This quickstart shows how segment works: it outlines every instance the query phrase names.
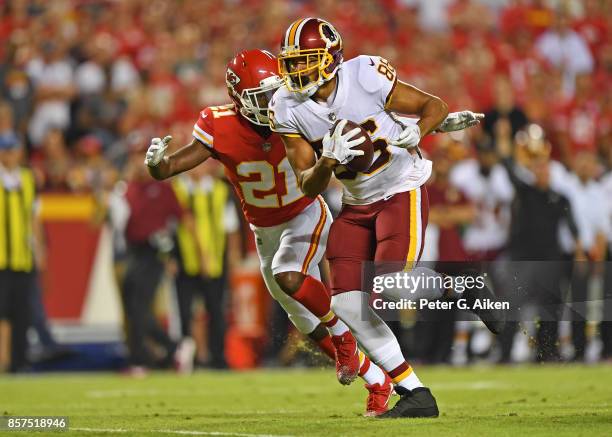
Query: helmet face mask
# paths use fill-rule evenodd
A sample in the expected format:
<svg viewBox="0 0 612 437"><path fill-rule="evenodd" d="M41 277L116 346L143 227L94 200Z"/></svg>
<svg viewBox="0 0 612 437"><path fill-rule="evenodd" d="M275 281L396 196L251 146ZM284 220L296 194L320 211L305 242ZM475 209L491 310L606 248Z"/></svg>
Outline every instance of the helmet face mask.
<svg viewBox="0 0 612 437"><path fill-rule="evenodd" d="M293 52L288 52L279 56L279 70L289 90L295 92L307 92L314 87L318 87L324 83L329 76L325 70L330 66L333 61L333 57L324 49L309 49L305 50L297 50Z"/></svg>
<svg viewBox="0 0 612 437"><path fill-rule="evenodd" d="M239 97L241 104L240 113L252 123L263 126L269 126L268 104L274 94L279 87L283 85L283 81L277 76L272 76L261 81L261 87L249 88L243 90Z"/></svg>
<svg viewBox="0 0 612 437"><path fill-rule="evenodd" d="M334 77L342 62L342 40L339 34L333 26L325 20L314 18L305 18L292 23L286 31L284 41L281 47L281 52L278 58L279 71L289 90L307 96L313 95L320 86Z"/></svg>

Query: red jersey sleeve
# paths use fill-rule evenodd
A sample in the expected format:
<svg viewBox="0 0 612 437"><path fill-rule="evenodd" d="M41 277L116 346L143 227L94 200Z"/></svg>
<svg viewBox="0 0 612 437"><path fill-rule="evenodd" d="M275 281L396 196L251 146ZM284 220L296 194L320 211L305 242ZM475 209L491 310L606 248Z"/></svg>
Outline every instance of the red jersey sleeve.
<svg viewBox="0 0 612 437"><path fill-rule="evenodd" d="M196 139L209 149L213 149L214 139L214 123L213 121L214 117L211 108L206 108L202 111L201 111L198 119L194 125L192 136Z"/></svg>

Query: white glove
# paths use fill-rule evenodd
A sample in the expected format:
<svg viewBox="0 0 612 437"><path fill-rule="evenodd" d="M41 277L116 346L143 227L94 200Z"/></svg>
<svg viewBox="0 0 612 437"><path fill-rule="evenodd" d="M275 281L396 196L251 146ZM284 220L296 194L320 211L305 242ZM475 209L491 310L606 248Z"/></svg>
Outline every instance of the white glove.
<svg viewBox="0 0 612 437"><path fill-rule="evenodd" d="M416 123L407 125L404 129L400 134L397 139L389 143L391 146L395 146L408 149L412 148L417 147L421 139L421 135L419 126Z"/></svg>
<svg viewBox="0 0 612 437"><path fill-rule="evenodd" d="M145 164L150 167L155 167L160 163L163 158L168 145L172 139L172 136L165 136L163 139L157 138L152 139L151 143L146 153L145 158Z"/></svg>
<svg viewBox="0 0 612 437"><path fill-rule="evenodd" d="M357 139L351 140L351 138L360 132L360 128L355 128L342 136L342 132L348 120L341 120L336 126L332 135L328 131L322 141L323 145L322 156L336 160L342 165L347 163L355 157L363 155L365 151L359 150L352 150L352 148L366 141L364 135Z"/></svg>
<svg viewBox="0 0 612 437"><path fill-rule="evenodd" d="M480 113L475 113L471 111L463 111L459 112L454 112L449 114L436 130L436 131L441 132L449 132L461 130L474 126L480 123L480 120L484 119L484 114Z"/></svg>

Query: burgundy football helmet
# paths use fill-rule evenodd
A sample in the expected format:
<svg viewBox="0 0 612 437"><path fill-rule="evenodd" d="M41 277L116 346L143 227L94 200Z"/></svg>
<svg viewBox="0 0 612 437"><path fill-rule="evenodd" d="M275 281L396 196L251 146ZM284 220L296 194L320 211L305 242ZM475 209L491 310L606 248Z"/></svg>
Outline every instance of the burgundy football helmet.
<svg viewBox="0 0 612 437"><path fill-rule="evenodd" d="M281 46L281 52L278 58L279 64L279 71L289 90L309 96L313 95L320 86L334 77L343 60L343 49L342 38L332 24L320 18L302 18L292 23L286 31ZM316 71L318 75L313 79L311 74Z"/></svg>
<svg viewBox="0 0 612 437"><path fill-rule="evenodd" d="M277 59L268 51L256 49L241 51L228 63L226 71L226 81L229 95L242 115L254 124L265 126L269 126L268 103L274 93L284 83L279 75Z"/></svg>

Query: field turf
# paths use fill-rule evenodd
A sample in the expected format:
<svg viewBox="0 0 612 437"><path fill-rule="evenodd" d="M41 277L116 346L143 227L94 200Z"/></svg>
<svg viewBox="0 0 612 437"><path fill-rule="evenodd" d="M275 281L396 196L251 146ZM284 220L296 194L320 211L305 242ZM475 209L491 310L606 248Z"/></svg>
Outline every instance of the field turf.
<svg viewBox="0 0 612 437"><path fill-rule="evenodd" d="M0 415L69 415L71 435L144 435L287 436L361 436L445 435L460 436L541 436L595 436L612 435L612 366L567 366L483 367L460 369L445 367L417 367L421 379L430 386L438 401L442 417L435 419L405 419L386 421L362 418L366 393L360 380L347 388L337 384L332 369L312 370L268 370L238 373L202 371L188 377L165 373L155 373L143 379L134 379L115 374L58 374L38 376L0 376Z"/></svg>

